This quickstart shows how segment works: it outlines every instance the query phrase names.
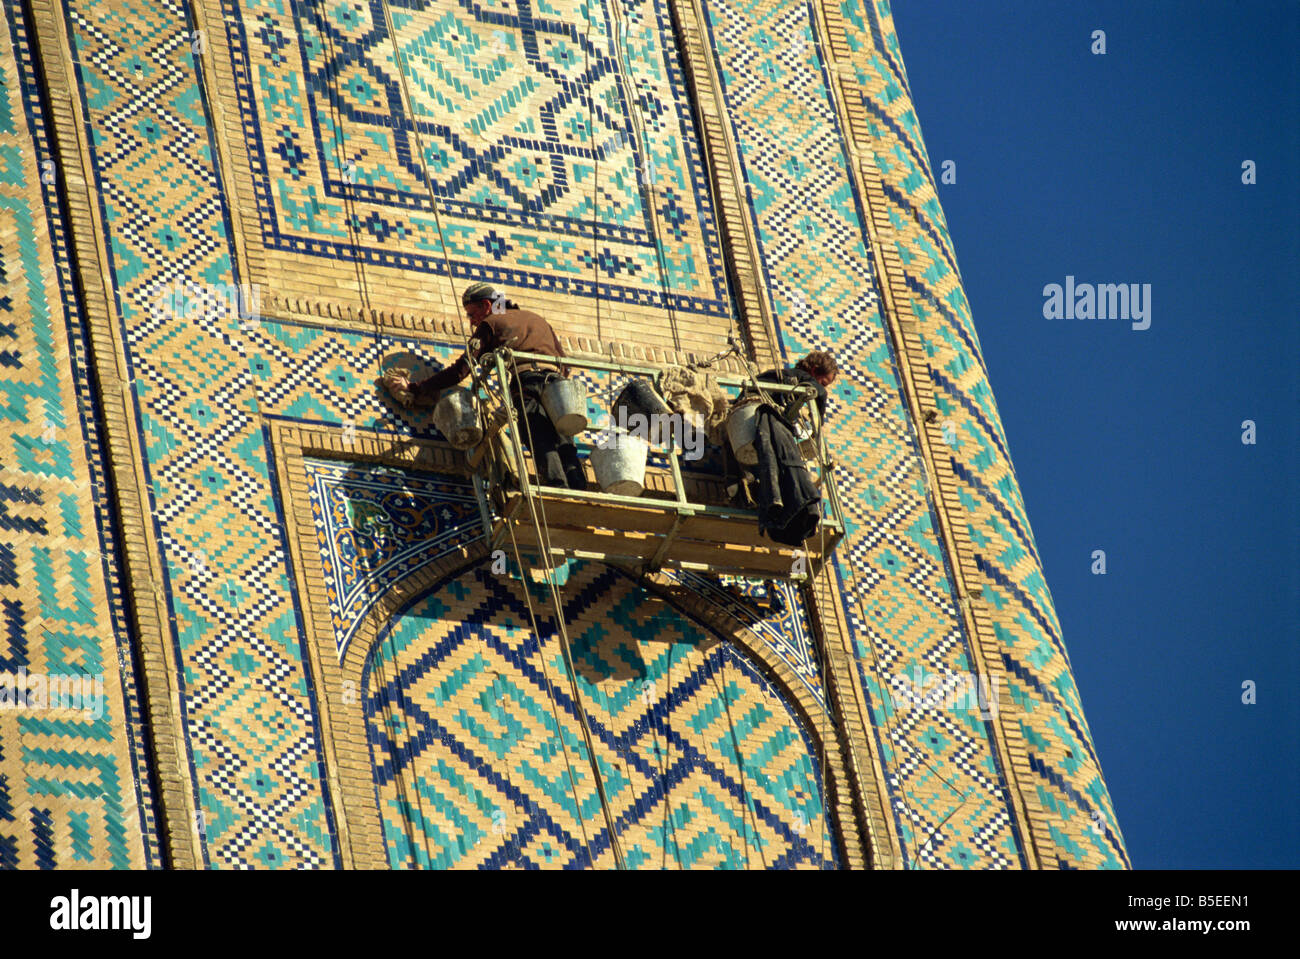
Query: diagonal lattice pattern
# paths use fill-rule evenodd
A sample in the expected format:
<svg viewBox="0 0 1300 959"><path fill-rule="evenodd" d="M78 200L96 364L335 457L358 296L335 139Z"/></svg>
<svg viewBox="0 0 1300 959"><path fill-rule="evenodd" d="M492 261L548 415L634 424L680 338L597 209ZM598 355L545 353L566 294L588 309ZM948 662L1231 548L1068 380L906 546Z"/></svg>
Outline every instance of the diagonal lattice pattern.
<svg viewBox="0 0 1300 959"><path fill-rule="evenodd" d="M792 362L809 349L831 348L843 371L832 388L829 427L841 467L836 472L847 515L848 535L836 553L861 675L884 746L886 785L909 865L950 868L1005 867L1022 861L1005 785L994 771L992 732L979 716L922 707L896 711L886 682L919 666L927 672L970 673L972 661L937 538L917 444L905 407L880 308L861 208L846 160L847 151L807 5L757 1L706 3L727 107L745 173L749 203L760 232L764 268L787 358Z"/></svg>
<svg viewBox="0 0 1300 959"><path fill-rule="evenodd" d="M159 864L158 840L144 758L145 747L113 532L91 382L87 372L87 338L71 278L66 229L56 201L59 176L39 100L29 30L18 4L5 3L0 21L0 423L0 612L6 637L0 641L0 868L140 868Z"/></svg>
<svg viewBox="0 0 1300 959"><path fill-rule="evenodd" d="M1018 723L1030 753L1027 772L1053 841L1056 864L1064 868L1130 866L1083 711L1010 457L1007 439L999 418L928 157L912 104L888 5L864 4L851 0L843 5L848 37L870 53L859 60L860 105L866 112L895 230L894 243L929 358L930 375L948 442L950 462L959 482L984 590L994 621L1010 695L1024 712Z"/></svg>
<svg viewBox="0 0 1300 959"><path fill-rule="evenodd" d="M389 862L392 866L566 868L612 863L591 766L569 691L554 623L544 615L540 639L531 632L519 583L480 568L424 596L395 622L377 646L368 669L366 709ZM599 767L625 860L634 868L832 868L837 854L825 826L816 757L807 734L769 682L731 646L648 598L619 572L594 564L578 564L565 589L564 605L579 688L590 719Z"/></svg>

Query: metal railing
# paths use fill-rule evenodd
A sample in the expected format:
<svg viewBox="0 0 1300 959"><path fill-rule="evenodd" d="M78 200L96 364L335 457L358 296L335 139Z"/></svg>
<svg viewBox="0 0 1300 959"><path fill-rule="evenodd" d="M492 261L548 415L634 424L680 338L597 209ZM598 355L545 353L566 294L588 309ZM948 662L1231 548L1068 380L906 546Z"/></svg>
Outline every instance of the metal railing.
<svg viewBox="0 0 1300 959"><path fill-rule="evenodd" d="M539 362L550 368L561 364L568 369L647 378L660 391L664 368L624 362L549 356L501 348L479 359L475 381L487 388L495 379L496 390L487 389L488 394L504 405L505 417L499 431L506 437L523 498L534 494L598 506L602 504L665 509L675 511L673 525L647 566L653 569L661 566L683 521L695 516L752 522L757 530L757 511L689 500L680 460L682 451L671 435L666 444L666 456L673 486L673 499L644 495L635 497L598 491L582 491L545 484L530 478L518 413L511 397L512 369L518 369L518 362ZM807 386L757 380L758 388L769 394L794 393L800 395L799 405L809 410L823 505L821 529L837 543L844 533L843 511L833 475L834 466L823 431L814 391ZM473 476L487 536L493 540L491 512L487 496L489 489L481 468L473 470ZM755 382L749 377L714 373L716 383L739 394L754 390ZM488 431L480 443L485 448L469 451L471 465L492 461L491 444L495 441ZM511 522L522 496L504 521Z"/></svg>

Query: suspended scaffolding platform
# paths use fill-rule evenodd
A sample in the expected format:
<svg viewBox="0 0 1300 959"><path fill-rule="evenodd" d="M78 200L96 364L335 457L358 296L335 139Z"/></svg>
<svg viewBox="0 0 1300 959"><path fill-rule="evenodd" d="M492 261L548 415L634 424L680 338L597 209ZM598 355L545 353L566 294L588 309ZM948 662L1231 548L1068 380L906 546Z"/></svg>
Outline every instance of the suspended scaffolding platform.
<svg viewBox="0 0 1300 959"><path fill-rule="evenodd" d="M779 544L760 533L757 511L730 505L722 478L715 473L694 473L682 468L683 449L669 441L655 458L661 464L648 466L642 495L636 497L598 491L593 476L590 490L580 491L540 484L522 437L517 416L505 398L510 369L515 361L555 362L554 358L502 349L481 360L479 382L486 384L492 414L482 443L467 452L491 549L517 547L557 563L566 557L624 564L645 573L667 568L751 578L802 580L818 571L844 535L843 513L833 479L833 465L821 432L816 403L804 403L813 434L804 447L812 453L807 464L822 493L822 522L801 548ZM565 357L571 375L645 377L658 387L661 368ZM738 393L751 383L740 376L717 375L719 385ZM803 390L807 388L763 381L762 389L773 394ZM576 438L580 450L589 445Z"/></svg>

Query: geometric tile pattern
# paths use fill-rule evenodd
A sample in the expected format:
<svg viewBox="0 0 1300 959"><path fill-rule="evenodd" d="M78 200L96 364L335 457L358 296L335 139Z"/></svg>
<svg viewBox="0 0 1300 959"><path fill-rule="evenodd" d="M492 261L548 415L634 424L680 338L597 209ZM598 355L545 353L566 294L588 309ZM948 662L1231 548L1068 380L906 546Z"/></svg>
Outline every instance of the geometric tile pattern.
<svg viewBox="0 0 1300 959"><path fill-rule="evenodd" d="M825 691L821 682L821 667L816 646L799 591L794 584L782 581L752 582L689 572L667 570L664 574L670 581L682 583L701 598L725 612L729 617L753 632L778 656L790 666L794 674L820 704L825 707Z"/></svg>
<svg viewBox="0 0 1300 959"><path fill-rule="evenodd" d="M340 860L302 618L264 417L408 435L368 388L380 359L400 345L446 362L456 347L266 319L246 329L211 290L238 285L231 222L310 282L301 260L386 267L392 274L457 272L536 292L641 306L729 317L714 217L667 0L444 0L389 4L397 40L411 53L404 91L378 4L219 0L193 8L176 0L58 1L89 137L86 180L102 221L118 357L96 357L127 372L149 531L157 546L191 782L203 815L202 862L223 868L333 866ZM808 5L712 0L705 4L762 274L786 357L827 344L845 367L830 396L831 435L849 527L836 566L906 866L1011 867L1025 861L988 725L975 714L892 706L890 675L970 669L972 659L881 310L864 221ZM0 720L0 865L146 865L158 861L125 628L117 598L116 548L96 514L105 484L55 188L39 179L48 150L40 111L25 80L0 94L0 386L8 419L0 493L0 591L10 639L0 668L118 663L123 680L98 726L70 716ZM391 865L608 866L610 849L548 610L533 637L519 582L477 568L426 593L386 626L371 659L364 697L379 809ZM563 593L581 688L622 847L633 865L823 867L840 861L827 832L811 735L745 655L603 566L576 563ZM1060 865L1127 864L1015 481L909 99L886 4L842 3L904 259L941 409L956 431L953 456L1043 807L1050 809ZM478 528L477 506L459 480L305 459L338 656L377 594ZM763 609L698 576L677 581L748 626L821 702L820 672L799 593L782 586ZM244 137L219 151L192 35L196 10L217 27ZM0 69L24 78L33 59L13 0L9 0ZM245 209L231 210L218 160L232 154L231 183L252 176ZM180 283L193 301L180 316L156 296Z"/></svg>
<svg viewBox="0 0 1300 959"><path fill-rule="evenodd" d="M532 632L519 581L491 574L486 563L417 599L380 638L368 666L365 705L387 854L392 867L572 868L613 866L610 840L568 681L550 604L537 592L540 639ZM835 868L837 853L823 814L818 759L806 730L770 683L737 649L654 600L622 573L601 564L575 562L562 596L576 672L618 841L629 868Z"/></svg>
<svg viewBox="0 0 1300 959"><path fill-rule="evenodd" d="M322 565L327 575L329 607L332 615L338 658L342 659L348 643L375 601L394 582L483 533L477 500L469 481L440 474L418 474L388 469L365 469L339 461L304 458Z"/></svg>
<svg viewBox="0 0 1300 959"><path fill-rule="evenodd" d="M174 0L126 0L109 5L71 0L60 7L77 67L81 106L91 133L89 181L105 224L112 288L142 448L137 452L148 480L146 515L162 551L170 641L180 668L181 714L200 813L203 863L212 867L327 866L338 861L324 782L315 706L303 662L302 635L291 589L283 522L277 514L251 371L239 353L239 318L211 290L237 286L211 129L205 116L187 7ZM179 285L194 293L184 309L158 299L157 291Z"/></svg>
<svg viewBox="0 0 1300 959"><path fill-rule="evenodd" d="M1049 821L1059 867L1128 867L1130 863L1081 706L1058 621L1020 493L957 266L954 249L937 196L933 174L912 104L888 5L846 0L842 7L850 43L857 43L861 97L894 228L894 241L929 360L930 375L969 526L986 601L992 612L1010 696L1023 711L1020 730L1028 746L1033 788Z"/></svg>
<svg viewBox="0 0 1300 959"><path fill-rule="evenodd" d="M978 715L940 708L893 709L888 677L912 673L971 672L969 648L937 536L916 439L904 401L879 302L860 203L849 171L844 139L826 80L810 7L799 3L734 0L709 0L705 4L726 106L745 176L747 197L759 232L760 256L785 354L790 361L812 348L830 348L842 370L831 390L828 430L840 466L836 474L846 514L846 537L835 553L860 672L885 768L885 786L902 840L905 867L1003 868L1023 862L1006 787L996 767L991 732Z"/></svg>
<svg viewBox="0 0 1300 959"><path fill-rule="evenodd" d="M73 289L65 228L57 202L57 174L35 82L29 32L18 4L6 2L0 25L0 425L0 607L4 636L0 643L0 868L142 868L158 864L158 847L117 557L90 381L82 320ZM76 696L63 695L70 680L78 683Z"/></svg>
<svg viewBox="0 0 1300 959"><path fill-rule="evenodd" d="M322 567L327 577L329 600L340 658L376 598L415 569L453 551L481 535L482 527L473 488L465 479L437 473L423 473L304 456L304 467ZM792 583L752 581L667 569L662 573L670 582L682 584L757 636L784 661L819 703L824 703L817 652L798 591Z"/></svg>
<svg viewBox="0 0 1300 959"><path fill-rule="evenodd" d="M445 275L444 253L457 274L579 297L599 296L610 303L635 303L719 316L729 312L716 225L665 0L625 0L616 24L610 4L588 0L449 0L389 4L393 28L404 55L411 104L407 100L381 5L312 0L291 4L262 0L224 0L221 5L264 250ZM439 223L430 204L430 190L437 199Z"/></svg>

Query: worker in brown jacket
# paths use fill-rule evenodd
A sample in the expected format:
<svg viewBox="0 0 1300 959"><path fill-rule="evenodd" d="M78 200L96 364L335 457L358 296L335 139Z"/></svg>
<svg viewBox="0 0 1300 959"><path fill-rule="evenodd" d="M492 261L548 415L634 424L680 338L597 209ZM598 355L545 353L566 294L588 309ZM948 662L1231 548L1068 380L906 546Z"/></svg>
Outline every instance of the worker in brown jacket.
<svg viewBox="0 0 1300 959"><path fill-rule="evenodd" d="M471 362L500 347L508 347L512 350L562 358L564 353L552 328L544 318L506 299L487 283L474 283L465 290L462 299L473 332L468 351L449 366L418 383L410 384L408 372L400 369L386 371L384 384L398 401L406 406L435 402L442 390L458 384L471 374ZM521 360L517 362L517 376L511 376L510 393L516 410L525 420L524 439L529 440L543 484L579 490L587 489L586 476L572 439L559 434L541 406L541 394L548 382L567 374L563 365Z"/></svg>

